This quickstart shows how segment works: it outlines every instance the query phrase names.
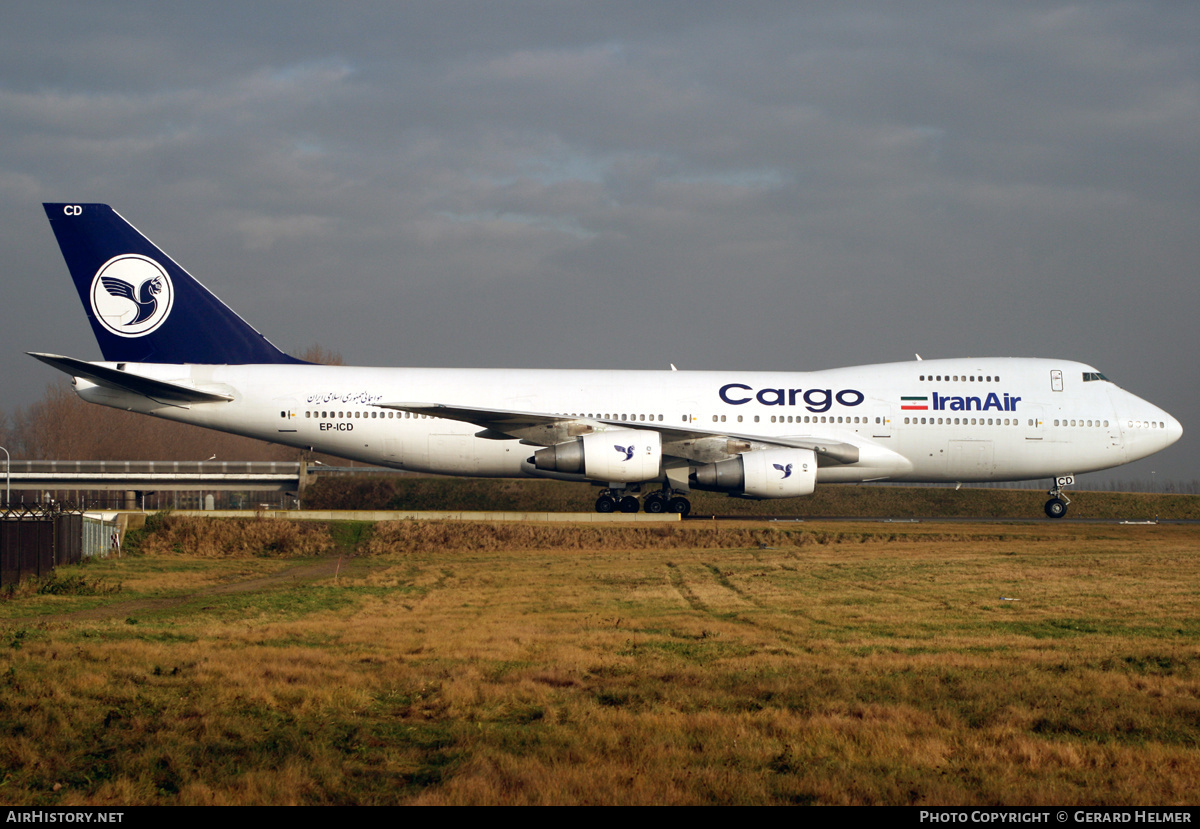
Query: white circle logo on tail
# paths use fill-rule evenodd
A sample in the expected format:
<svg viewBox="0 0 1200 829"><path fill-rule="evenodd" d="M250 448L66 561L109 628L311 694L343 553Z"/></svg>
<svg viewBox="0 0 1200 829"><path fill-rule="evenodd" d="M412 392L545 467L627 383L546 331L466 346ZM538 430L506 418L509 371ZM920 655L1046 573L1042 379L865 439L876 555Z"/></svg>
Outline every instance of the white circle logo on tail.
<svg viewBox="0 0 1200 829"><path fill-rule="evenodd" d="M139 337L153 332L167 319L173 305L174 295L173 285L165 269L152 259L136 254L124 254L111 259L98 270L93 280L90 296L93 313L103 327L115 335L125 337Z"/></svg>

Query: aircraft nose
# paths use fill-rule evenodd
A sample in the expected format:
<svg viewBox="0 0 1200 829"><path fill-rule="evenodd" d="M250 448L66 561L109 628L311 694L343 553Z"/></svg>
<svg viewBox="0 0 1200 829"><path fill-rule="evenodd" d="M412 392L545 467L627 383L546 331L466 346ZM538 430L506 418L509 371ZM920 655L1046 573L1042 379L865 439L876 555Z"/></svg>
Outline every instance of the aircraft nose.
<svg viewBox="0 0 1200 829"><path fill-rule="evenodd" d="M1178 420L1165 411L1155 406L1149 406L1149 410L1135 416L1133 423L1135 431L1140 432L1140 439L1146 446L1150 453L1160 451L1170 446L1179 440L1182 435L1182 425Z"/></svg>
<svg viewBox="0 0 1200 829"><path fill-rule="evenodd" d="M1135 460L1158 452L1177 442L1182 435L1182 426L1179 421L1164 410L1127 392L1123 392L1116 402L1116 414L1129 456L1128 460Z"/></svg>
<svg viewBox="0 0 1200 829"><path fill-rule="evenodd" d="M1182 435L1182 426L1179 421L1165 412L1163 413L1165 424L1165 442L1164 446L1172 445L1180 439Z"/></svg>

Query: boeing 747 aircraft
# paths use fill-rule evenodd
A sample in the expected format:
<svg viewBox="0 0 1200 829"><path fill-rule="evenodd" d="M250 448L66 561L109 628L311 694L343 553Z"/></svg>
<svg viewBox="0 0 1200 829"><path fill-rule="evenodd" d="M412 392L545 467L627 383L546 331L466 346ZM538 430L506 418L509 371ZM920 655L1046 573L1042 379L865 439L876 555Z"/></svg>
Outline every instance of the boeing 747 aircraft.
<svg viewBox="0 0 1200 829"><path fill-rule="evenodd" d="M1051 478L1046 515L1061 518L1069 502L1062 490L1076 474L1113 467L1156 453L1178 440L1183 429L1173 416L1115 385L1091 365L1056 359L974 358L929 360L801 372L582 371L349 367L309 364L281 352L106 204L44 204L46 211L104 357L99 363L37 352L31 355L73 377L75 390L86 401L399 469L450 475L588 481L601 487L595 510L689 513L689 490L710 490L759 499L802 497L824 482L975 482Z"/></svg>

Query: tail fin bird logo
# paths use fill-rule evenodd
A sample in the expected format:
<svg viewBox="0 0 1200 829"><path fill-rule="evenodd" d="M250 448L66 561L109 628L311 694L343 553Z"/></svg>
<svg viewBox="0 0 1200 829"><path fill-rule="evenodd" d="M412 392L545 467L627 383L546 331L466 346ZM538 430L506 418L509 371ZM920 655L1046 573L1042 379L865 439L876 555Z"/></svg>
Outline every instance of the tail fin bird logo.
<svg viewBox="0 0 1200 829"><path fill-rule="evenodd" d="M125 298L135 303L138 309L137 314L127 325L135 325L152 316L157 309L158 303L156 297L162 290L162 278L157 276L142 283L135 297L133 285L117 277L102 277L101 282L110 295Z"/></svg>
<svg viewBox="0 0 1200 829"><path fill-rule="evenodd" d="M783 472L782 479L786 479L792 474L793 464L788 464L785 466L776 462L773 466L776 470Z"/></svg>
<svg viewBox="0 0 1200 829"><path fill-rule="evenodd" d="M163 267L153 260L136 254L125 254L109 260L96 272L91 289L91 305L96 320L109 332L121 337L139 337L153 332L165 321L173 306L174 292L170 278Z"/></svg>
<svg viewBox="0 0 1200 829"><path fill-rule="evenodd" d="M635 445L631 445L627 447L619 445L614 445L614 449L621 453L625 453L625 457L621 460L626 461L631 460L635 450Z"/></svg>

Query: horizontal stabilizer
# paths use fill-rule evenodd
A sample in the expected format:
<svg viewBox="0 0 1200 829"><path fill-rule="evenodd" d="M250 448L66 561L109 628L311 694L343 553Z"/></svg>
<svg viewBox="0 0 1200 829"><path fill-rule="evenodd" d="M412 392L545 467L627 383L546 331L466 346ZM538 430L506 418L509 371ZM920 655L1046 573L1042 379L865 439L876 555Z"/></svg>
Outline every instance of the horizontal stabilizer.
<svg viewBox="0 0 1200 829"><path fill-rule="evenodd" d="M232 400L231 396L197 389L165 381L154 379L64 356L27 352L33 357L71 376L82 378L101 386L144 396L153 400L173 405L210 402L228 402Z"/></svg>

